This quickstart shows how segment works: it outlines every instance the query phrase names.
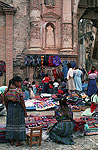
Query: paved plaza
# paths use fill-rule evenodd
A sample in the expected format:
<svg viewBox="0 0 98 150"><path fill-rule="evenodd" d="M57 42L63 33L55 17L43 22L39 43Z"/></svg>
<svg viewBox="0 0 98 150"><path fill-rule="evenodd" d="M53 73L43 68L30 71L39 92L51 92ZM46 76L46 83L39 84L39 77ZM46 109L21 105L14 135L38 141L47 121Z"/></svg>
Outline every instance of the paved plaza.
<svg viewBox="0 0 98 150"><path fill-rule="evenodd" d="M73 145L68 145L58 144L54 142L50 141L42 141L42 142L41 146L36 145L32 145L32 147L29 147L24 141L24 145L18 147L14 146L10 146L10 144L8 143L4 144L6 143L2 144L4 143L0 143L0 150L14 150L12 149L17 150L98 150L98 135L93 135L91 136L87 136L79 137L74 139L75 144ZM27 112L28 114L29 116L29 114L36 115L52 115L54 114L54 110L50 110L46 111L31 111ZM0 116L0 123L3 124L6 122L6 116ZM82 112L74 112L74 118L79 117L80 117L81 113Z"/></svg>

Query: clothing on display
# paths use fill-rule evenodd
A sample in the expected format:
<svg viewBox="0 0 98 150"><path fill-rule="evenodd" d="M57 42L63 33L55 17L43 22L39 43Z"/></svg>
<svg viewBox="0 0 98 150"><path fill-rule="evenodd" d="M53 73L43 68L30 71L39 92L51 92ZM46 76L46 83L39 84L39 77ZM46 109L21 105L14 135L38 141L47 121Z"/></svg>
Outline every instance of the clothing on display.
<svg viewBox="0 0 98 150"><path fill-rule="evenodd" d="M64 76L64 79L67 75L68 70L67 63L71 63L73 68L74 67L76 66L76 62L74 61L64 60L66 61L61 62L61 60L60 56L56 55L55 56L53 55L37 55L33 54L35 55L29 55L25 56L24 62L25 64L25 66L30 66L36 68L34 69L34 73L33 75L34 79L41 77L44 77L47 72L49 76L52 76L48 73L50 73L50 70L52 70L52 75L53 73L54 78L63 78Z"/></svg>

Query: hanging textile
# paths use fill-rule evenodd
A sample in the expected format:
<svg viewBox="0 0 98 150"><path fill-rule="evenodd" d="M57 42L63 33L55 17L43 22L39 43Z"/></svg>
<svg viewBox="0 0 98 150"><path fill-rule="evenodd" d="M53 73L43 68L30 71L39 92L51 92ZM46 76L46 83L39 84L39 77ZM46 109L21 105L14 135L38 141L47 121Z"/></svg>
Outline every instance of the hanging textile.
<svg viewBox="0 0 98 150"><path fill-rule="evenodd" d="M56 69L54 69L52 71L55 79L56 77L57 79Z"/></svg>
<svg viewBox="0 0 98 150"><path fill-rule="evenodd" d="M54 56L53 59L53 65L57 67L58 66L61 64L61 60L59 56Z"/></svg>
<svg viewBox="0 0 98 150"><path fill-rule="evenodd" d="M53 56L49 56L49 62L48 66L50 67L53 66Z"/></svg>
<svg viewBox="0 0 98 150"><path fill-rule="evenodd" d="M49 55L45 55L44 58L43 64L44 66L48 66L49 60Z"/></svg>
<svg viewBox="0 0 98 150"><path fill-rule="evenodd" d="M3 72L7 71L6 70L6 65L4 61L0 61L0 70Z"/></svg>

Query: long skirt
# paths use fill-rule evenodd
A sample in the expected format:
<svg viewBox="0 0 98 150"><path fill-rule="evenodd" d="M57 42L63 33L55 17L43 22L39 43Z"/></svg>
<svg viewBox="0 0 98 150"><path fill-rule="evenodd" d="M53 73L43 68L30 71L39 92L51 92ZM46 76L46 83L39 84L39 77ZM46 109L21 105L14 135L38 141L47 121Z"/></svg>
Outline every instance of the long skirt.
<svg viewBox="0 0 98 150"><path fill-rule="evenodd" d="M20 106L22 105L16 102L11 101L9 102L8 103L7 117L6 124L6 139L11 139L9 140L13 139L17 141L22 141L26 140L26 134L25 125L24 110L22 106Z"/></svg>
<svg viewBox="0 0 98 150"><path fill-rule="evenodd" d="M56 142L57 141L64 144L69 145L75 144L74 143L72 139L72 134L74 126L75 125L71 122L67 122L61 121L63 122L59 122L50 130L49 135L50 139Z"/></svg>
<svg viewBox="0 0 98 150"><path fill-rule="evenodd" d="M96 79L90 79L88 85L87 95L89 96L93 96L92 95L97 93L97 88Z"/></svg>
<svg viewBox="0 0 98 150"><path fill-rule="evenodd" d="M75 79L71 78L67 81L66 88L69 90L75 90L76 88L75 87L74 80Z"/></svg>

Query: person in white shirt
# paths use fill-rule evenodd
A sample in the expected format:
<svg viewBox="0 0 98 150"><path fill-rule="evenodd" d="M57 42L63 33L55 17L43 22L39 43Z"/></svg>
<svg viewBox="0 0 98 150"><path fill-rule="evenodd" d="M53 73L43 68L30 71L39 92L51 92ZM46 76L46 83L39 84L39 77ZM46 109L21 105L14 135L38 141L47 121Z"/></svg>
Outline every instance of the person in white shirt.
<svg viewBox="0 0 98 150"><path fill-rule="evenodd" d="M56 79L55 79L53 84L54 88L54 94L57 94L58 92L59 83L58 83Z"/></svg>
<svg viewBox="0 0 98 150"><path fill-rule="evenodd" d="M71 63L68 63L67 65L68 69L67 78L67 89L71 91L75 90L76 89L75 86L73 76L73 69Z"/></svg>

